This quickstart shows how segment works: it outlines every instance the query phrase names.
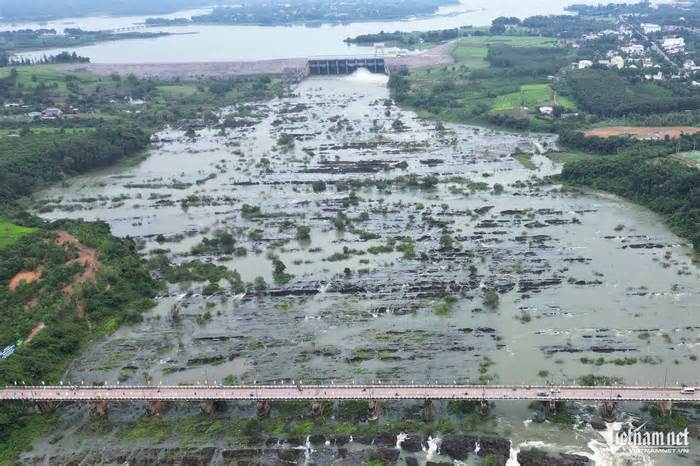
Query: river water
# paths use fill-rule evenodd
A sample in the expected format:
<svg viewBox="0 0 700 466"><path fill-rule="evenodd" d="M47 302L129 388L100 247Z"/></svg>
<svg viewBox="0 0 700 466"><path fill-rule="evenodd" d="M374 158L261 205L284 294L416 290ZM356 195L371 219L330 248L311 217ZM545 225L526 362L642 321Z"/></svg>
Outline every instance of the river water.
<svg viewBox="0 0 700 466"><path fill-rule="evenodd" d="M488 25L494 17L511 16L525 17L540 14L563 14L565 7L573 2L569 0L528 0L517 2L510 0L496 0L485 2L462 0L461 4L442 8L435 15L425 18L413 18L402 21L376 22L362 22L346 24L326 24L315 27L307 27L303 25L281 26L240 26L200 25L139 29L145 32L163 31L183 34L150 39L139 39L100 43L93 45L73 48L69 50L90 58L93 63L165 63L252 60L329 55L358 54L373 54L373 48L346 44L342 40L356 35L383 31L418 31L451 28L467 25L479 26ZM0 24L0 30L7 29L46 27L61 31L66 27L78 27L90 30L114 29L143 24L145 17L88 17L59 20L41 24ZM32 58L59 53L62 49L26 52L20 55ZM166 17L189 17L201 13L201 9L167 15ZM585 0L576 3L599 3L593 0Z"/></svg>
<svg viewBox="0 0 700 466"><path fill-rule="evenodd" d="M201 283L172 285L142 324L126 327L95 343L70 369L71 380L180 383L214 381L233 375L239 380L378 380L467 382L481 379L501 383L570 383L586 373L619 377L628 383L698 385L698 269L691 249L650 211L606 194L569 192L538 182L542 176L557 173L561 167L540 154L531 156L538 169L529 171L511 156L516 150L533 153L556 144L553 135L523 134L451 124L443 131L388 102L386 77L360 72L348 77L306 79L295 88L292 96L252 105L245 113L254 116L250 126L226 130L204 129L191 141L178 129L165 130L145 161L70 179L36 196L36 207L45 218L82 218L107 221L116 235L136 237L147 257L160 248L176 263L198 258L237 270L247 283L261 275L271 287L268 293L237 296L226 288L217 296L203 297ZM512 438L514 447L544 443L550 449L587 454L602 464L648 461L623 452L613 459L606 435L585 427L567 429L531 422L533 412L523 403L497 403L489 429ZM223 254L191 255L191 247L218 231L231 232L248 255L231 258ZM439 176L443 181L429 190L396 185L357 188L353 197L343 182L393 179L410 174ZM390 238L409 238L415 242L416 258L405 258L399 251L368 253L368 247L383 245ZM287 285L273 285L271 253L280 258L294 277ZM336 231L332 221L339 211L349 216L357 230ZM498 288L501 302L493 309L483 303L483 288ZM295 134L295 147L283 150L275 144L281 133ZM250 219L240 215L243 204L259 206L264 217ZM691 464L695 460L662 455L653 464ZM294 224L310 226L311 241L296 241ZM442 248L438 240L447 233L454 241L454 248ZM636 416L636 406L622 406L619 417ZM325 192L313 192L311 182L322 180L328 185ZM446 293L456 301L445 308L440 301ZM580 406L577 415L584 421L592 416ZM496 183L506 187L502 193L493 192ZM57 450L71 442L44 446ZM345 252L337 262L328 258Z"/></svg>

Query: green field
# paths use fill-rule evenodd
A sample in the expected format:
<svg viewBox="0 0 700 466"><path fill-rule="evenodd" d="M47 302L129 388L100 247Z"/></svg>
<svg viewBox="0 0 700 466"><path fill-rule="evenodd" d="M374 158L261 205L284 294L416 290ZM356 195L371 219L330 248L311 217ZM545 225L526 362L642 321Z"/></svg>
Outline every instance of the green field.
<svg viewBox="0 0 700 466"><path fill-rule="evenodd" d="M177 97L188 97L193 95L198 92L196 83L180 83L182 84L162 85L157 86L157 89L164 94L168 96Z"/></svg>
<svg viewBox="0 0 700 466"><path fill-rule="evenodd" d="M491 36L473 36L462 38L458 43L458 47L486 47L490 45L502 44L519 47L554 47L558 46L558 42L556 38L549 37L529 36L508 36L495 35Z"/></svg>
<svg viewBox="0 0 700 466"><path fill-rule="evenodd" d="M49 90L51 95L58 96L68 96L69 92L66 85L66 76L74 76L78 81L78 85L81 90L88 89L94 90L99 85L112 80L109 78L101 78L95 74L84 72L71 72L65 71L53 65L34 65L32 66L22 66L14 68L18 74L17 85L25 90L32 90L41 84L45 86ZM0 78L7 77L10 72L10 68L0 68Z"/></svg>
<svg viewBox="0 0 700 466"><path fill-rule="evenodd" d="M685 152L678 154L678 155L687 160L700 164L700 150L694 150L696 151Z"/></svg>
<svg viewBox="0 0 700 466"><path fill-rule="evenodd" d="M91 132L95 130L94 128L63 128L51 127L33 126L30 131L35 134L49 134L60 133L71 134L87 132ZM20 129L13 129L9 128L7 129L0 129L0 138L16 135L20 135Z"/></svg>
<svg viewBox="0 0 700 466"><path fill-rule="evenodd" d="M545 37L521 36L472 36L462 38L451 47L450 53L457 63L465 65L472 69L487 68L489 65L486 59L489 45L502 44L521 47L551 47L558 46L557 39Z"/></svg>
<svg viewBox="0 0 700 466"><path fill-rule="evenodd" d="M519 92L497 96L492 106L492 110L497 111L502 111L516 109L522 106L531 107L536 107L552 101L552 90L548 84L525 84L520 86Z"/></svg>
<svg viewBox="0 0 700 466"><path fill-rule="evenodd" d="M520 86L520 91L498 96L495 100L491 108L493 111L504 111L517 109L523 106L530 107L531 110L545 104L552 104L555 96L549 84L525 84ZM575 111L576 107L574 103L566 97L556 96L556 103L570 111Z"/></svg>
<svg viewBox="0 0 700 466"><path fill-rule="evenodd" d="M450 52L457 63L465 65L473 69L484 68L490 66L486 60L488 50L486 47L478 46L470 46L460 45L459 43L454 45L450 51Z"/></svg>
<svg viewBox="0 0 700 466"><path fill-rule="evenodd" d="M0 220L0 248L10 245L14 243L21 237L25 235L33 232L38 230L36 228L24 227Z"/></svg>
<svg viewBox="0 0 700 466"><path fill-rule="evenodd" d="M571 151L558 151L556 152L549 152L544 155L553 161L557 163L564 164L576 161L590 159L596 157L595 155L585 153L581 152Z"/></svg>
<svg viewBox="0 0 700 466"><path fill-rule="evenodd" d="M521 154L514 154L513 157L515 159L525 168L529 169L530 170L535 170L538 168L537 167L532 160L532 156L529 154L519 153Z"/></svg>

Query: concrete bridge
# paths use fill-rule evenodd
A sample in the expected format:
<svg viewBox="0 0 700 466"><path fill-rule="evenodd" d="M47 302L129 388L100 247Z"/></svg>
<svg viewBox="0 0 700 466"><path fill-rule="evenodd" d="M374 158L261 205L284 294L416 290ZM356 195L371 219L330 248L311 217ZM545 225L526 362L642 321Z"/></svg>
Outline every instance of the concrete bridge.
<svg viewBox="0 0 700 466"><path fill-rule="evenodd" d="M254 383L245 385L194 385L178 386L158 385L136 386L113 385L95 386L71 386L67 385L49 386L9 386L0 390L0 401L32 401L40 412L50 412L57 402L76 402L91 403L94 415L107 415L109 401L145 401L148 415L159 415L163 402L200 401L202 411L207 414L213 414L217 402L246 400L256 402L258 416L265 417L269 415L272 401L308 400L312 402L312 413L321 414L327 401L348 400L368 400L368 419L375 420L381 415L380 401L423 400L425 416L431 416L434 412L433 401L444 400L465 400L478 402L481 415L488 414L490 401L512 400L541 401L549 412L555 412L560 404L567 401L598 402L603 419L614 419L615 408L619 402L653 402L662 416L670 416L673 402L700 403L700 391L678 387L608 386L565 386L426 384L341 384L311 385L299 383L261 384Z"/></svg>
<svg viewBox="0 0 700 466"><path fill-rule="evenodd" d="M70 386L66 385L48 386L8 386L0 391L0 400L81 401L106 400L201 400L205 399L220 400L358 400L367 399L390 400L442 399L473 400L547 400L554 399L558 401L673 401L700 402L700 392L684 393L680 387L586 386L547 386L428 384L378 384L370 385L338 384L318 385L284 384L265 385L251 384L247 385L191 385L177 386L157 385L135 386L120 385L100 386Z"/></svg>
<svg viewBox="0 0 700 466"><path fill-rule="evenodd" d="M246 385L185 385L175 386L159 385L137 386L118 385L102 386L70 386L66 385L48 386L9 386L0 390L0 400L57 401L83 401L160 400L164 401L235 400L271 401L282 400L476 400L494 401L501 400L581 401L620 402L624 401L645 402L700 402L700 391L684 390L678 387L606 386L572 386L490 385L436 384L379 384L365 385L343 384L310 385L302 384L250 384Z"/></svg>

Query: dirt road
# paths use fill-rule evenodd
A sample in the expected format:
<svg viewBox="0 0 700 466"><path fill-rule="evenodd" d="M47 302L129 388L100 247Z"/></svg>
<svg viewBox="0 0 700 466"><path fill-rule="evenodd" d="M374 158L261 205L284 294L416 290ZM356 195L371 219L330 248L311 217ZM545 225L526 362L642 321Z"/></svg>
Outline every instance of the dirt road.
<svg viewBox="0 0 700 466"><path fill-rule="evenodd" d="M603 127L584 132L586 136L608 137L625 135L632 136L643 139L663 139L667 136L672 139L678 138L682 134L686 134L691 135L700 132L700 128L690 127L636 127L617 126L613 127Z"/></svg>

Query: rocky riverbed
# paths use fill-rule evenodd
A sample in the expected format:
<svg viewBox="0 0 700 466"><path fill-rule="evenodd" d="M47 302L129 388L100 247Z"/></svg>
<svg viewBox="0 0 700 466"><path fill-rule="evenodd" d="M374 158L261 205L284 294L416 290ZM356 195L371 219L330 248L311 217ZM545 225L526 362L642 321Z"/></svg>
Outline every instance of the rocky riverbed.
<svg viewBox="0 0 700 466"><path fill-rule="evenodd" d="M72 179L65 185L45 191L36 197L36 210L46 218L73 217L108 221L115 234L135 237L155 272L171 283L141 324L125 327L95 343L68 371L67 380L131 383L228 383L301 379L314 382L392 380L525 383L564 382L697 383L698 266L690 248L648 211L611 196L569 190L544 180L561 168L540 152L557 149L554 136L514 133L425 121L395 106L388 96L384 77L360 74L349 77L308 79L297 86L292 97L223 109L220 124L185 134L184 127L163 131L148 158L135 166L116 168ZM583 454L590 458L610 449L605 436L590 427L591 414L582 406L572 406L565 430L551 420L537 424L538 409L505 403L494 406L488 419L463 425L471 414L438 408L451 427L434 422L409 432L424 438L416 461L433 461L426 438L441 438L443 450L449 435L494 438L501 464L535 440L557 452L549 464L577 464L578 459L557 454ZM125 405L112 410L108 421L100 421L105 463L165 462L159 455L195 456L182 464L222 464L238 462L225 456L256 447L255 456L281 462L278 445L265 445L274 434L244 450L233 440L245 426L215 431L207 448L191 448L184 434L158 428L159 449L151 450L133 430L144 408ZM68 407L59 424L60 442L48 438L24 460L93 464L95 435L86 408ZM377 442L352 441L349 449L333 438L318 447L290 450L313 463L358 464L370 460ZM196 416L197 406L174 406L161 418L173 423ZM249 407L228 407L218 419L223 423L254 414ZM389 408L379 422L404 422L409 405ZM356 418L355 437L378 427ZM619 417L639 417L638 406L620 407ZM525 153L536 169L525 168L512 155ZM535 456L525 454L520 464L531 464Z"/></svg>

